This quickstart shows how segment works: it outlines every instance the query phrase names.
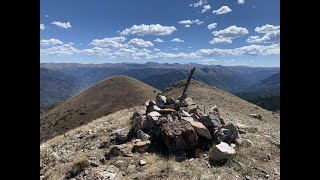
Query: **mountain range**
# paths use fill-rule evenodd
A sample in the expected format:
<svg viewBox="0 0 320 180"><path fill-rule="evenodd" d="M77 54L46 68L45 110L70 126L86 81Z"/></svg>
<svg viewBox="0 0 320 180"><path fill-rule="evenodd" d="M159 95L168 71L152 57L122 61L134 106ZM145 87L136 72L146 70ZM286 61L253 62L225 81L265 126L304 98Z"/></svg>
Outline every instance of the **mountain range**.
<svg viewBox="0 0 320 180"><path fill-rule="evenodd" d="M40 82L40 108L42 108L63 101L102 80L111 76L118 75L123 75L131 77L141 81L159 90L163 91L175 82L187 78L191 68L196 67L196 70L193 77L194 80L198 80L210 85L217 87L233 94L245 92L257 86L256 84L272 75L280 72L280 68L276 67L258 67L236 66L206 65L192 63L186 64L180 64L176 63L172 64L164 63L149 62L144 64L126 63L118 63L114 64L110 63L100 64L57 63L40 63L40 70L41 75ZM261 90L266 86L261 86Z"/></svg>

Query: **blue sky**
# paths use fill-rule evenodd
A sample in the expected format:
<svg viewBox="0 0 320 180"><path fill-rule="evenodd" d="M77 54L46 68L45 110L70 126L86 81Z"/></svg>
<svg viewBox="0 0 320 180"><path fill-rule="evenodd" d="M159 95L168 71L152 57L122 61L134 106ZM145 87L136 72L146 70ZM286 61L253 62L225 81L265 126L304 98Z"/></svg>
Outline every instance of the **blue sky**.
<svg viewBox="0 0 320 180"><path fill-rule="evenodd" d="M106 63L127 62L144 63L150 61L173 63L188 63L193 62L203 64L262 66L280 67L280 0L160 0L56 0L52 1L40 0L40 62L67 62L90 63Z"/></svg>

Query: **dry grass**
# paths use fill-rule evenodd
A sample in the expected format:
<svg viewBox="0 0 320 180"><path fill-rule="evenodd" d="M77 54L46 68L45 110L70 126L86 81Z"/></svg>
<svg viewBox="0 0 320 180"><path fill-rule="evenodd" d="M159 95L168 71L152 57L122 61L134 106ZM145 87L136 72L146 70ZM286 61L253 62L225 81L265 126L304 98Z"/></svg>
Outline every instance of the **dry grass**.
<svg viewBox="0 0 320 180"><path fill-rule="evenodd" d="M40 142L44 142L58 135L64 134L65 132L86 124L96 119L123 109L141 105L147 100L155 97L160 91L138 80L125 76L113 76L102 81L74 96L63 103L58 105L51 110L40 115Z"/></svg>

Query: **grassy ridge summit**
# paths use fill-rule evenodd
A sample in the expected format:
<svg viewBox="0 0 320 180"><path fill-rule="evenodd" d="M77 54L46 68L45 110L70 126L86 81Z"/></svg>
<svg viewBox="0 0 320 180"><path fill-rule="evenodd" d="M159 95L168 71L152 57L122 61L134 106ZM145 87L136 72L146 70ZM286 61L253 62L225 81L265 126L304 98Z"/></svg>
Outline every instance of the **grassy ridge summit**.
<svg viewBox="0 0 320 180"><path fill-rule="evenodd" d="M42 142L80 126L86 124L95 119L117 111L123 109L143 104L146 100L154 97L158 92L160 91L144 83L132 78L125 76L113 76L100 82L72 97L66 101L50 110L40 115L40 135L41 133L40 141Z"/></svg>
<svg viewBox="0 0 320 180"><path fill-rule="evenodd" d="M40 84L43 84L40 89L48 96L43 96L40 100L43 106L62 101L76 94L79 90L83 90L100 81L111 76L120 75L125 75L137 79L150 85L160 90L164 90L174 82L186 78L191 68L196 67L196 70L193 78L211 85L216 86L224 90L235 94L268 77L275 73L280 72L279 68L250 67L242 66L231 66L209 65L204 65L192 63L188 64L180 64L176 63L172 64L164 63L149 62L144 64L126 63L122 63L112 64L108 63L102 64L88 64L66 63L44 63L40 64L40 68L51 70L72 78L76 84L75 86L70 86L71 90L69 91L60 91L57 89L64 89L66 85L64 84L56 84L56 88L52 89L48 86L44 86L47 84L54 83L52 79L44 78L40 79Z"/></svg>

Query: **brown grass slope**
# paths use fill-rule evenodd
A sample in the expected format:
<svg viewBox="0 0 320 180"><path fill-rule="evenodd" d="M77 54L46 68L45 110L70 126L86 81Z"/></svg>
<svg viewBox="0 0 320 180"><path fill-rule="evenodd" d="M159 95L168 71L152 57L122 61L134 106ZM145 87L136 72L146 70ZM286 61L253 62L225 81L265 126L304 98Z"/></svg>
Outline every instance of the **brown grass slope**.
<svg viewBox="0 0 320 180"><path fill-rule="evenodd" d="M40 115L40 142L43 142L53 137L64 133L69 130L73 129L105 115L127 108L143 104L146 100L154 98L159 91L156 89L138 80L125 76L113 76L102 81L85 90L47 112Z"/></svg>
<svg viewBox="0 0 320 180"><path fill-rule="evenodd" d="M98 166L116 165L121 171L123 175L119 179L187 179L216 179L223 180L246 179L246 175L253 179L280 179L280 119L279 115L263 109L252 104L235 96L216 88L197 81L192 81L188 91L188 97L192 97L197 104L207 109L216 104L221 115L229 122L235 123L239 122L245 125L254 127L260 130L252 132L248 131L242 137L252 140L254 147L236 147L237 154L223 166L218 166L209 168L207 165L207 159L202 152L200 156L191 161L177 162L172 158L165 158L153 153L147 154L134 153L134 157L115 157ZM111 146L102 149L98 147L107 140L112 131L125 127L130 128L130 118L137 107L124 109L95 120L86 125L81 126L66 133L41 144L40 149L41 156L40 161L41 166L40 173L43 179L65 179L65 175L75 163L74 160L84 156L88 159L100 159L105 153L109 151ZM183 88L183 84L181 81L164 93L167 97L171 96L175 97L180 96ZM249 116L250 113L256 113L262 115L263 119L259 120ZM147 165L140 167L138 164L140 159L147 160ZM129 172L127 168L130 165L136 165L134 172ZM121 165L116 162L120 160L125 163ZM150 98L155 99L156 94Z"/></svg>

